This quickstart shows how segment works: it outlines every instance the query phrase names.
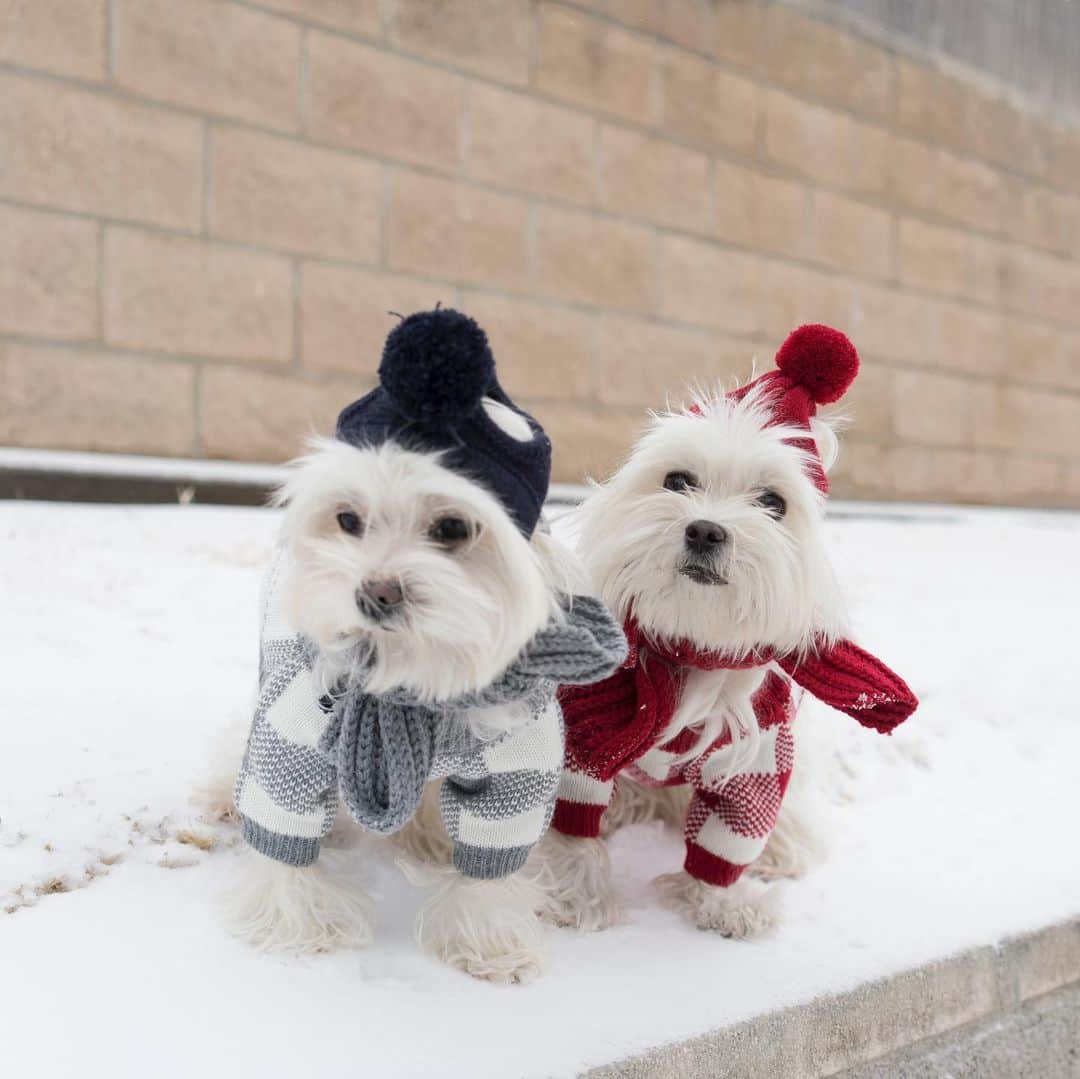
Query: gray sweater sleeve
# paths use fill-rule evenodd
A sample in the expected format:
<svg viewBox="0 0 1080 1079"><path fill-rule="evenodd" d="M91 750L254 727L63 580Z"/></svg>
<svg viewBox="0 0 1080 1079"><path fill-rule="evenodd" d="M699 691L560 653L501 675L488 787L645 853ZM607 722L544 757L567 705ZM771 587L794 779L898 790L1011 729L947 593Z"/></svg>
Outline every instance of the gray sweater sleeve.
<svg viewBox="0 0 1080 1079"><path fill-rule="evenodd" d="M258 852L288 865L303 866L316 861L321 840L329 830L336 812L337 790L335 768L318 749L318 743L332 716L321 706L307 655L299 637L283 614L282 581L286 569L281 557L269 571L265 588L260 647L259 695L246 749L237 780L235 797L244 839Z"/></svg>
<svg viewBox="0 0 1080 1079"><path fill-rule="evenodd" d="M465 876L482 879L502 878L520 869L551 820L563 759L564 737L561 711L552 694L534 719L507 737L495 740L476 752L444 782L441 797L442 816L453 843L453 864Z"/></svg>

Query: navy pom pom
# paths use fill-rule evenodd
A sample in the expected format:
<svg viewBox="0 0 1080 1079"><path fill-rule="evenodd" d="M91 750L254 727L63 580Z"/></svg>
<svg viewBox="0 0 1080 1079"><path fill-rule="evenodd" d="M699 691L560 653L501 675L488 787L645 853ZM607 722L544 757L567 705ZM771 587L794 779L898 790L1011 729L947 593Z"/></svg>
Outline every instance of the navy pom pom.
<svg viewBox="0 0 1080 1079"><path fill-rule="evenodd" d="M411 420L434 426L450 426L475 412L494 381L494 360L485 332L474 320L454 309L438 309L409 315L388 335L379 370L382 385L400 411Z"/></svg>

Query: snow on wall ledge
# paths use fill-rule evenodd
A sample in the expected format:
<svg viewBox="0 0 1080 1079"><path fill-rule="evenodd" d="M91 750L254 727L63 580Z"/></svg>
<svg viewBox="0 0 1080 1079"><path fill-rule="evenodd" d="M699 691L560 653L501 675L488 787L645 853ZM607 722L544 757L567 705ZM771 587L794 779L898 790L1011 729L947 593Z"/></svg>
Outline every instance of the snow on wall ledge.
<svg viewBox="0 0 1080 1079"><path fill-rule="evenodd" d="M500 1076L570 1074L856 988L970 949L991 962L997 942L1080 915L1080 848L1066 831L1080 810L1074 765L1080 750L1073 620L1080 603L1076 561L1080 516L953 511L903 520L840 518L829 524L836 562L852 600L859 639L908 677L924 706L892 739L879 738L824 708L809 706L799 720L800 760L816 769L831 852L826 865L785 888L786 921L774 937L746 945L685 927L655 903L648 881L679 863L679 839L647 825L626 830L612 844L629 923L596 937L552 932L550 971L531 985L509 990L472 982L420 955L410 938L419 897L377 847L355 853L379 901L380 934L367 951L296 959L263 958L225 935L217 898L232 871L231 833L196 820L187 802L228 730L245 724L256 659L255 606L259 574L273 547L276 515L267 511L188 507L132 508L0 502L0 654L6 658L0 696L0 903L1 980L5 1064L43 1076L143 1076L149 1059L162 1076L240 1072L284 1077L353 1064L371 1074ZM792 1059L815 1060L805 1027L782 1028ZM928 1015L946 998L926 982Z"/></svg>

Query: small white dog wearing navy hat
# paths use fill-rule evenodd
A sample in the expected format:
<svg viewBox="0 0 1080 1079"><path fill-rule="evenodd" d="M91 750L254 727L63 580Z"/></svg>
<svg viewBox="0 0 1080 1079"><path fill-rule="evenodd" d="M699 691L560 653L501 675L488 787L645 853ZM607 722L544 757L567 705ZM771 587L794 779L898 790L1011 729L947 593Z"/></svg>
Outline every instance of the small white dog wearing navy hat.
<svg viewBox="0 0 1080 1079"><path fill-rule="evenodd" d="M551 819L563 756L563 724L554 691L559 683L590 683L608 676L626 656L622 631L596 599L573 595L573 560L539 525L550 474L550 442L536 421L515 407L499 385L486 335L476 323L457 311L438 309L408 316L388 335L377 388L341 412L335 438L316 441L277 494L285 510L281 551L269 574L263 601L258 701L235 791L235 805L249 850L230 902L240 933L263 948L314 951L366 943L372 936L373 902L318 856L340 800L364 829L384 836L412 827L414 846L438 848L421 805L428 784L441 779L440 804L447 865L437 870L440 885L422 909L415 932L421 945L449 964L478 977L516 983L539 971L544 950L535 889L520 870Z"/></svg>

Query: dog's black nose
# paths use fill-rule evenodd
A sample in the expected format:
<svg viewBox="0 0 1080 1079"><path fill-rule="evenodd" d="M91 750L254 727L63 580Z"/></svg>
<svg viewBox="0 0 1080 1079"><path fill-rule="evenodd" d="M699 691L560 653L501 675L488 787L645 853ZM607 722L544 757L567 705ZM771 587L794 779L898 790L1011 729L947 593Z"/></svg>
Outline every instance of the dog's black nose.
<svg viewBox="0 0 1080 1079"><path fill-rule="evenodd" d="M696 520L687 525L685 532L685 545L690 552L698 556L710 555L716 552L728 539L728 532L721 526L713 522L705 520Z"/></svg>
<svg viewBox="0 0 1080 1079"><path fill-rule="evenodd" d="M396 611L404 603L404 592L399 581L392 579L379 579L366 582L357 594L357 602L364 612L375 618L380 618Z"/></svg>

